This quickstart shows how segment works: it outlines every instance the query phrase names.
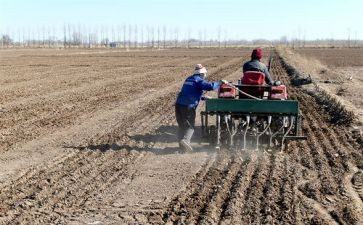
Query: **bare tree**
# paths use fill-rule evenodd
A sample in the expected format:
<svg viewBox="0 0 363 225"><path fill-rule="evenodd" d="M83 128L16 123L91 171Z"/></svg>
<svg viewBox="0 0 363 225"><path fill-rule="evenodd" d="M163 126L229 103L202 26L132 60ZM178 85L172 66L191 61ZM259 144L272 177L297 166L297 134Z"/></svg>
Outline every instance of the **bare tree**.
<svg viewBox="0 0 363 225"><path fill-rule="evenodd" d="M147 47L150 47L150 28L151 27L147 26Z"/></svg>
<svg viewBox="0 0 363 225"><path fill-rule="evenodd" d="M218 47L221 48L221 27L218 27L217 30L218 43Z"/></svg>
<svg viewBox="0 0 363 225"><path fill-rule="evenodd" d="M187 48L190 48L191 34L191 28L188 28L187 33Z"/></svg>
<svg viewBox="0 0 363 225"><path fill-rule="evenodd" d="M111 42L115 42L115 33L114 26L112 26L111 29L111 33L112 37Z"/></svg>
<svg viewBox="0 0 363 225"><path fill-rule="evenodd" d="M165 48L166 44L166 27L164 24L163 29L163 48Z"/></svg>
<svg viewBox="0 0 363 225"><path fill-rule="evenodd" d="M35 29L32 29L32 35L31 42L31 46L34 47L35 45L35 35L36 37L35 31L36 33Z"/></svg>
<svg viewBox="0 0 363 225"><path fill-rule="evenodd" d="M30 45L30 28L29 28L27 29L26 30L26 31L24 29L24 33L25 32L27 33L27 37L23 39L27 41L25 41L27 47L31 46Z"/></svg>
<svg viewBox="0 0 363 225"><path fill-rule="evenodd" d="M47 31L47 44L49 49L51 46L51 42L52 38L51 35L52 37L51 30L50 26L48 26L46 27Z"/></svg>
<svg viewBox="0 0 363 225"><path fill-rule="evenodd" d="M155 39L154 34L154 28L152 25L151 30L151 47L154 48L154 40L155 42L154 37Z"/></svg>
<svg viewBox="0 0 363 225"><path fill-rule="evenodd" d="M303 33L303 47L305 47L306 41L306 31L304 28Z"/></svg>
<svg viewBox="0 0 363 225"><path fill-rule="evenodd" d="M76 33L77 33L78 45L79 47L83 46L84 41L83 43L82 32L82 27L80 23L78 25L78 29Z"/></svg>
<svg viewBox="0 0 363 225"><path fill-rule="evenodd" d="M88 29L88 48L91 48L92 46L92 35L93 37L92 32L90 26Z"/></svg>
<svg viewBox="0 0 363 225"><path fill-rule="evenodd" d="M129 48L131 48L131 41L132 29L131 25L129 25Z"/></svg>
<svg viewBox="0 0 363 225"><path fill-rule="evenodd" d="M26 47L27 43L26 45L26 30L23 26L22 31L22 46L25 47Z"/></svg>
<svg viewBox="0 0 363 225"><path fill-rule="evenodd" d="M140 27L141 31L141 48L143 48L144 42L144 31L143 26Z"/></svg>
<svg viewBox="0 0 363 225"><path fill-rule="evenodd" d="M71 37L71 33L72 33L71 29L71 25L72 24L68 23L68 47L71 48L71 45L73 41Z"/></svg>
<svg viewBox="0 0 363 225"><path fill-rule="evenodd" d="M351 46L351 42L350 44L351 41L350 38L351 32L350 28L348 28L348 48L352 47Z"/></svg>
<svg viewBox="0 0 363 225"><path fill-rule="evenodd" d="M2 46L6 46L8 48L12 43L13 45L13 41L8 34L4 34L1 36L1 40Z"/></svg>
<svg viewBox="0 0 363 225"><path fill-rule="evenodd" d="M17 43L18 47L22 46L21 45L21 33L20 28L17 28L17 40L18 38Z"/></svg>
<svg viewBox="0 0 363 225"><path fill-rule="evenodd" d="M54 24L51 26L52 38L52 47L55 47L57 41L56 32L56 28Z"/></svg>
<svg viewBox="0 0 363 225"><path fill-rule="evenodd" d="M207 38L207 32L205 28L203 31L203 38L204 48L206 46Z"/></svg>
<svg viewBox="0 0 363 225"><path fill-rule="evenodd" d="M67 40L67 30L66 25L64 22L63 29L63 44L64 48L66 48Z"/></svg>
<svg viewBox="0 0 363 225"><path fill-rule="evenodd" d="M201 30L199 30L198 33L199 44L199 48L201 48L202 44L203 34Z"/></svg>
<svg viewBox="0 0 363 225"><path fill-rule="evenodd" d="M134 46L135 50L137 47L138 33L138 29L136 23L134 26Z"/></svg>
<svg viewBox="0 0 363 225"><path fill-rule="evenodd" d="M99 30L97 26L94 26L92 30L93 35L92 36L91 47L93 47L93 46L97 48L99 47Z"/></svg>
<svg viewBox="0 0 363 225"><path fill-rule="evenodd" d="M46 32L44 24L41 28L42 37L41 40L41 44L43 48L45 45L45 38Z"/></svg>
<svg viewBox="0 0 363 225"><path fill-rule="evenodd" d="M140 39L139 47L142 48L144 47L144 27L142 26L141 25L139 30L140 32L140 38L139 41Z"/></svg>
<svg viewBox="0 0 363 225"><path fill-rule="evenodd" d="M39 26L37 26L37 47L40 48L41 33L41 30Z"/></svg>
<svg viewBox="0 0 363 225"><path fill-rule="evenodd" d="M179 28L175 28L174 33L175 48L179 47L178 46L179 32Z"/></svg>
<svg viewBox="0 0 363 225"><path fill-rule="evenodd" d="M99 41L100 47L102 47L104 38L104 28L102 24L99 29L101 30L99 30L100 34L100 40Z"/></svg>
<svg viewBox="0 0 363 225"><path fill-rule="evenodd" d="M105 27L105 35L104 44L107 49L109 46L110 39L109 38L109 28L106 24Z"/></svg>
<svg viewBox="0 0 363 225"><path fill-rule="evenodd" d="M126 48L126 27L127 29L126 24L124 24L123 27L123 31L124 45L125 50Z"/></svg>
<svg viewBox="0 0 363 225"><path fill-rule="evenodd" d="M158 25L157 32L157 40L158 50L160 47L160 28Z"/></svg>
<svg viewBox="0 0 363 225"><path fill-rule="evenodd" d="M123 26L118 25L117 28L117 41L119 46L121 42L122 37L121 39L122 27Z"/></svg>
<svg viewBox="0 0 363 225"><path fill-rule="evenodd" d="M227 31L225 28L224 33L224 48L228 47L227 46L227 40L228 34L227 36Z"/></svg>

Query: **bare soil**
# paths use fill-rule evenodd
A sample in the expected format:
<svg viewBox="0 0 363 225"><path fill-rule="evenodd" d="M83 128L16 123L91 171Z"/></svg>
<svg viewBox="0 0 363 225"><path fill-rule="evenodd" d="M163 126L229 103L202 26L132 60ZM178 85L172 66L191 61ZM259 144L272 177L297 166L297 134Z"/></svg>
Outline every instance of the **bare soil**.
<svg viewBox="0 0 363 225"><path fill-rule="evenodd" d="M323 69L314 72L313 77L319 84L323 88L338 99L351 111L355 113L360 121L360 126L363 126L363 94L362 90L363 84L363 48L300 48L293 51L309 59L319 60L318 61ZM310 65L309 66L313 67L317 65ZM309 61L313 64L315 61Z"/></svg>
<svg viewBox="0 0 363 225"><path fill-rule="evenodd" d="M335 67L348 67L363 66L363 58L362 56L363 52L363 48L348 48L297 48L296 51L300 54L309 57L315 58L323 62L324 64Z"/></svg>
<svg viewBox="0 0 363 225"><path fill-rule="evenodd" d="M281 224L363 224L363 153L346 128L332 125L322 109L313 98L300 89L289 85L288 77L276 55L272 67L273 76L288 85L288 93L291 98L299 100L304 117L303 130L308 137L308 141L290 142L287 151L281 152L231 151L227 149L216 151L198 139L198 130L192 144L196 151L186 154L180 153L176 142L176 123L174 117L174 101L184 79L191 73L194 64L202 63L209 68L209 80L227 79L235 82L241 75L241 65L250 55L250 49L238 49L178 50L174 49L162 51L139 51L131 52L96 50L74 50L70 51L52 50L6 50L0 52L0 109L0 224L252 224Z"/></svg>

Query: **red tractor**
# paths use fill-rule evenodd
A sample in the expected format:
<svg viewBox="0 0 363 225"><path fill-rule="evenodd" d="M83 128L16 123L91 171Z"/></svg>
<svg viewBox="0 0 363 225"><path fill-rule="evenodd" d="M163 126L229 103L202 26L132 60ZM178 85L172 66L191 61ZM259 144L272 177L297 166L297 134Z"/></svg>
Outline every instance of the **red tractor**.
<svg viewBox="0 0 363 225"><path fill-rule="evenodd" d="M284 85L275 86L265 85L265 77L264 73L256 71L246 71L240 81L238 85L234 85L242 92L239 92L239 99L252 98L242 93L244 92L255 97L260 99L281 100L287 100L287 95L286 86ZM222 84L219 90L218 95L219 98L236 98L236 89L229 84Z"/></svg>

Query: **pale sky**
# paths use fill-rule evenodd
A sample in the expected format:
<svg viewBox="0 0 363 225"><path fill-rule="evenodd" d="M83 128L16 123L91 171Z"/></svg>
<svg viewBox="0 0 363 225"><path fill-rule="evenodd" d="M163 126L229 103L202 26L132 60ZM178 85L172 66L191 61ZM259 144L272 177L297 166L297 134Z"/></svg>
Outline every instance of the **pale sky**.
<svg viewBox="0 0 363 225"><path fill-rule="evenodd" d="M155 26L166 26L171 29L178 28L184 35L189 29L192 37L198 38L198 32L205 31L210 38L216 37L218 27L231 39L278 39L282 36L310 39L324 38L347 39L349 34L351 39L363 39L363 0L357 0L269 0L178 0L52 0L0 0L0 33L15 33L21 30L39 29L43 27L53 26L60 30L67 23L89 27L96 27L105 26L109 27L126 24L136 25L140 27Z"/></svg>

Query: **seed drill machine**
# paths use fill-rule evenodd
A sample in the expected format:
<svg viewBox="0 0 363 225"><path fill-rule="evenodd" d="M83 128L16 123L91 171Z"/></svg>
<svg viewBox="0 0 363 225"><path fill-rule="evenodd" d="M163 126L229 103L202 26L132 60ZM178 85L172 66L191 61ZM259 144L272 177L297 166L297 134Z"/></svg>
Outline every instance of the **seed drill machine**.
<svg viewBox="0 0 363 225"><path fill-rule="evenodd" d="M289 100L287 94L286 85L268 85L264 84L265 73L254 71L246 71L240 81L236 84L225 82L221 85L218 91L218 98L206 99L205 106L205 110L201 112L202 130L202 136L207 138L210 144L218 148L224 145L230 147L238 149L253 149L278 147L282 150L287 147L287 140L306 139L302 134L301 129L301 114L299 108L299 102L295 100ZM215 123L210 124L211 116L215 116Z"/></svg>

